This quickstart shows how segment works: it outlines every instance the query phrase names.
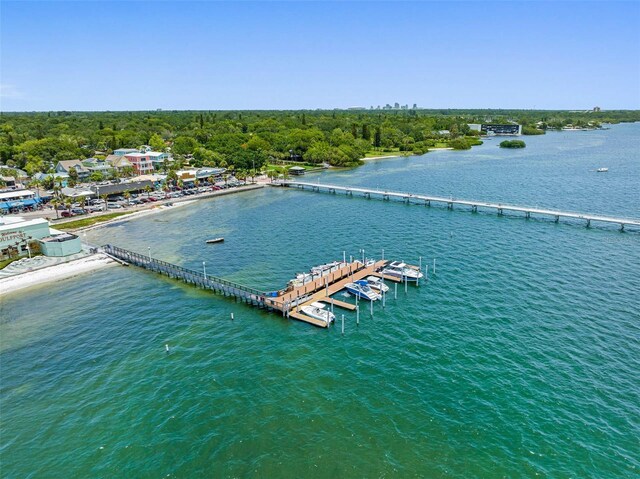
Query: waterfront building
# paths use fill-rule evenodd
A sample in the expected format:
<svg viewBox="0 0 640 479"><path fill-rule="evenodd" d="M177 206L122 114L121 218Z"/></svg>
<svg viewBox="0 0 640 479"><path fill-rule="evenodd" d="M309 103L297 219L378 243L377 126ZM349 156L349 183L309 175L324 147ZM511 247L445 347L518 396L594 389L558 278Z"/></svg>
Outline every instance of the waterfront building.
<svg viewBox="0 0 640 479"><path fill-rule="evenodd" d="M21 217L12 217L4 216L0 218L0 258L4 259L6 257L27 255L34 242L42 238L50 236L49 224L47 220L42 218L38 218L27 220Z"/></svg>
<svg viewBox="0 0 640 479"><path fill-rule="evenodd" d="M123 156L127 154L136 153L140 151L136 148L120 148L113 151L113 155L118 156Z"/></svg>
<svg viewBox="0 0 640 479"><path fill-rule="evenodd" d="M305 174L305 170L306 171L304 167L296 166L294 166L288 169L289 173L292 175L300 176Z"/></svg>
<svg viewBox="0 0 640 479"><path fill-rule="evenodd" d="M97 185L90 188L92 192L96 197L106 195L109 197L119 195L125 192L134 193L139 193L144 191L148 187L155 189L154 181L146 180L137 181L125 182L117 184Z"/></svg>
<svg viewBox="0 0 640 479"><path fill-rule="evenodd" d="M132 167L132 164L126 158L124 155L121 156L113 154L109 155L105 158L105 162L109 164L113 169L120 171L127 167Z"/></svg>
<svg viewBox="0 0 640 479"><path fill-rule="evenodd" d="M522 125L516 124L489 124L468 124L470 129L475 131L479 131L486 135L522 135Z"/></svg>
<svg viewBox="0 0 640 479"><path fill-rule="evenodd" d="M131 164L138 174L144 174L153 172L156 169L160 168L165 161L172 161L167 153L161 152L146 151L144 152L139 152L126 154L124 156Z"/></svg>
<svg viewBox="0 0 640 479"><path fill-rule="evenodd" d="M195 175L196 179L201 180L205 180L211 177L218 178L227 171L225 168L216 168L204 167L206 168L201 168L197 170Z"/></svg>
<svg viewBox="0 0 640 479"><path fill-rule="evenodd" d="M79 236L66 232L65 233L50 235L39 240L40 250L44 256L59 257L67 256L78 253L82 250L82 246Z"/></svg>
<svg viewBox="0 0 640 479"><path fill-rule="evenodd" d="M78 179L82 180L88 177L91 173L89 169L84 166L81 160L66 160L58 162L55 168L55 172L68 175L71 168L75 169L78 175Z"/></svg>
<svg viewBox="0 0 640 479"><path fill-rule="evenodd" d="M89 173L97 172L101 173L104 177L110 177L112 174L112 167L110 163L108 163L104 160L99 159L95 158L90 158L83 161L83 165L91 172Z"/></svg>
<svg viewBox="0 0 640 479"><path fill-rule="evenodd" d="M0 192L0 213L7 213L13 210L18 210L35 206L40 202L40 198L31 190L26 190L11 190Z"/></svg>

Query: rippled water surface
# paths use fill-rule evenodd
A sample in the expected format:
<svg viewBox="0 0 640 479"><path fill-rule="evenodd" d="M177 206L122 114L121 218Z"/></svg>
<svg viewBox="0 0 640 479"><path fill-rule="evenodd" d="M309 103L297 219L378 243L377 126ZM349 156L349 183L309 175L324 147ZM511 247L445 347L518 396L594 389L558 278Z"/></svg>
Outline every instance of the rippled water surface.
<svg viewBox="0 0 640 479"><path fill-rule="evenodd" d="M437 257L437 274L430 269L428 283L392 294L356 327L354 313L345 312L345 336L338 326L327 331L282 318L132 267L114 267L2 299L0 308L1 468L2 477L549 477L637 477L640 467L640 233L552 222L271 188L206 201L87 233L87 241L118 245L199 270L205 260L207 272L265 289L279 288L295 273L346 255L373 255L429 264ZM495 139L469 152L433 152L424 156L371 162L355 170L309 175L306 179L640 218L640 124L615 126L609 131L554 133L526 139L525 151L499 150ZM204 239L224 235L224 244L204 245ZM610 167L607 174L594 173L601 166Z"/></svg>

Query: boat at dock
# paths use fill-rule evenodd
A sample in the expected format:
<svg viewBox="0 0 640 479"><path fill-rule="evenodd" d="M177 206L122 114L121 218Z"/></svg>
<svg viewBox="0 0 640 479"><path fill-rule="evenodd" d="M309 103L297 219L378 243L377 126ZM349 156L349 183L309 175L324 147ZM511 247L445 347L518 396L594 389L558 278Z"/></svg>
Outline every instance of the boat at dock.
<svg viewBox="0 0 640 479"><path fill-rule="evenodd" d="M371 288L366 280L359 280L354 282L345 284L345 289L351 294L361 299L365 299L371 301L375 301L381 298L381 295L375 291Z"/></svg>
<svg viewBox="0 0 640 479"><path fill-rule="evenodd" d="M324 321L327 326L332 323L335 319L335 315L331 311L324 309L325 305L318 302L314 302L309 305L300 308L303 313L311 317L319 320Z"/></svg>
<svg viewBox="0 0 640 479"><path fill-rule="evenodd" d="M291 279L288 283L288 286L299 287L330 274L333 272L338 270L346 265L346 263L336 261L312 267L309 273L298 273L295 278Z"/></svg>
<svg viewBox="0 0 640 479"><path fill-rule="evenodd" d="M372 289L382 292L388 292L389 290L389 286L385 284L383 280L381 278L374 276L370 276L366 278L366 280L368 284Z"/></svg>
<svg viewBox="0 0 640 479"><path fill-rule="evenodd" d="M381 274L399 279L403 281L411 281L415 282L423 277L423 273L420 272L418 267L414 266L408 265L402 262L395 261L390 263L380 271Z"/></svg>
<svg viewBox="0 0 640 479"><path fill-rule="evenodd" d="M219 243L224 242L224 238L222 237L218 237L220 238L217 238L206 240L207 245L208 244Z"/></svg>

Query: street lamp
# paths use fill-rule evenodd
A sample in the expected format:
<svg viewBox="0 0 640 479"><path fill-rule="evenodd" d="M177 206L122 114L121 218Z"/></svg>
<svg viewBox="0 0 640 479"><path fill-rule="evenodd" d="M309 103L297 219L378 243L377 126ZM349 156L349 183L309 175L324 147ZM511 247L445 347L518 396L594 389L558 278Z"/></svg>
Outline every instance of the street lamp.
<svg viewBox="0 0 640 479"><path fill-rule="evenodd" d="M203 272L205 281L207 279L206 272L206 263L204 260L202 263L203 267Z"/></svg>

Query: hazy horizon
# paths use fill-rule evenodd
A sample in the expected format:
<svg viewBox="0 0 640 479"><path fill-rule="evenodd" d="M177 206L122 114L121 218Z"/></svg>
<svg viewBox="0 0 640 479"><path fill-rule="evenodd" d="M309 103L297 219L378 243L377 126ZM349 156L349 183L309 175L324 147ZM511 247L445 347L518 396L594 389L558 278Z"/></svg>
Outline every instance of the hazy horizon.
<svg viewBox="0 0 640 479"><path fill-rule="evenodd" d="M3 1L0 22L1 57L0 110L4 112L56 111L249 110L332 110L400 103L427 109L589 110L598 105L603 110L640 110L640 2L196 2L180 1L144 2L33 2Z"/></svg>

